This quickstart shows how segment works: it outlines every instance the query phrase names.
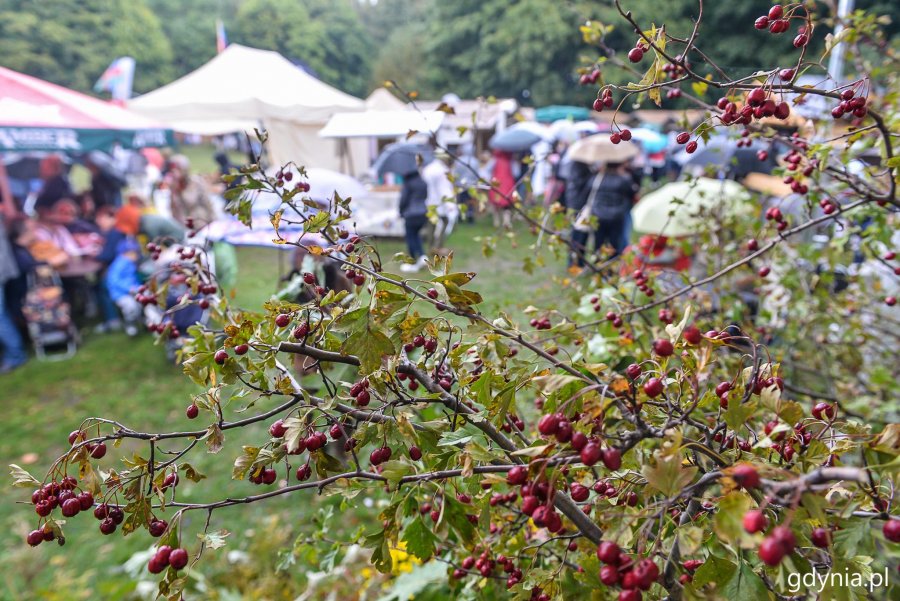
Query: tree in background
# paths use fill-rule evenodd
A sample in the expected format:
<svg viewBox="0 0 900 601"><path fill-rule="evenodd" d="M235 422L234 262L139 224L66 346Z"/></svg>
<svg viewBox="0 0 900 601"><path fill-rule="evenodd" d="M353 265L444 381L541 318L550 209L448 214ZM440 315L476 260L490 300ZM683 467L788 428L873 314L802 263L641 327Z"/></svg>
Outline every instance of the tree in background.
<svg viewBox="0 0 900 601"><path fill-rule="evenodd" d="M126 55L136 58L134 86L135 92L146 92L171 81L174 75L172 48L156 16L143 0L50 0L37 2L25 0L0 0L0 61L4 66L84 92L90 92L94 84L115 57Z"/></svg>
<svg viewBox="0 0 900 601"><path fill-rule="evenodd" d="M364 96L368 90L371 45L356 8L350 0L329 1L319 0L300 3L293 0L249 0L240 4L230 31L231 41L258 48L274 50L307 67L320 79L350 94Z"/></svg>

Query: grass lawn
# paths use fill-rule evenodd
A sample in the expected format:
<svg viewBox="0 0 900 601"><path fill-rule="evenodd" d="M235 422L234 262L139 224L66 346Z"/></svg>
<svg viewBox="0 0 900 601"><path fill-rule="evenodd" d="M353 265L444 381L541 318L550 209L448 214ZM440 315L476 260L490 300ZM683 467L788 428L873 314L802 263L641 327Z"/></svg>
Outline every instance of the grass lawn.
<svg viewBox="0 0 900 601"><path fill-rule="evenodd" d="M167 364L164 354L147 335L132 340L120 335L88 336L75 358L58 364L33 361L15 373L0 377L0 386L6 417L0 444L0 457L4 464L18 463L40 478L50 463L67 447L67 435L87 416L106 416L147 432L185 427L184 410L193 394L200 392L175 366ZM64 548L48 545L33 549L24 546L24 535L37 523L30 505L16 504L28 500L29 492L7 486L0 487L0 562L5 576L0 585L0 599L120 599L135 583L115 569L134 552L150 547L151 539L143 531L121 540L119 533L108 539L99 537L96 520L87 515L75 517L67 527L68 542ZM472 225L461 225L447 243L455 251L454 268L459 271L476 271L479 275L470 287L481 292L486 300L480 309L490 315L498 308L513 309L551 300L557 296L556 278L566 275L562 264L552 256L546 256L547 265L525 275L520 268L525 257L535 259L539 251L528 246L533 239L522 229L518 247L506 236L498 236L490 258L482 256L482 240L494 233L488 219ZM230 481L231 465L239 442L258 441L265 436L261 428L246 432L228 433L225 450L218 457L195 451L188 460L209 478L197 486L185 481L179 488L181 499L210 500L255 492L247 483ZM244 248L238 250L240 269L236 304L256 309L276 290L278 274L287 270L288 254L266 249ZM225 550L245 548L247 530L258 524L260 512L303 518L296 499L284 499L251 508L234 508L214 514L212 530L225 527L233 533ZM397 271L389 258L404 247L399 240L384 240L377 243L389 270ZM108 467L113 467L125 449L110 449ZM133 447L146 455L146 448ZM227 516L227 524L217 523Z"/></svg>

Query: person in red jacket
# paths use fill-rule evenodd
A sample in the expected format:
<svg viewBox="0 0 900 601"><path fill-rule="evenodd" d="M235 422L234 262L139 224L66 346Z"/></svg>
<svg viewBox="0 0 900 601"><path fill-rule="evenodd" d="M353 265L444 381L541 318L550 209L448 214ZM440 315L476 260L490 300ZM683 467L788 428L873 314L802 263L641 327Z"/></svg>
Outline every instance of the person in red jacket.
<svg viewBox="0 0 900 601"><path fill-rule="evenodd" d="M512 162L513 158L510 153L502 151L494 151L493 168L491 172L492 187L489 193L489 201L493 211L495 227L502 227L507 228L511 227L511 219L512 195L515 190L516 181L512 169Z"/></svg>

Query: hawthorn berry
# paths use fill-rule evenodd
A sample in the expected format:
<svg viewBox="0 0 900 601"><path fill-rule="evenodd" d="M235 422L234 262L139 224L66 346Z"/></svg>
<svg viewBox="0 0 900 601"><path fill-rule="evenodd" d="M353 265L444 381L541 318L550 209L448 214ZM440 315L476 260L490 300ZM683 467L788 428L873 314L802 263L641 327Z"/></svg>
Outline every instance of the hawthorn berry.
<svg viewBox="0 0 900 601"><path fill-rule="evenodd" d="M749 533L763 532L769 523L762 510L750 510L745 513L742 520L744 529Z"/></svg>
<svg viewBox="0 0 900 601"><path fill-rule="evenodd" d="M664 386L662 382L659 378L653 377L648 380L643 384L643 389L646 394L652 398L659 396L664 390Z"/></svg>
<svg viewBox="0 0 900 601"><path fill-rule="evenodd" d="M764 539L759 548L758 553L761 560L767 565L773 567L778 565L787 553L781 542L770 536Z"/></svg>
<svg viewBox="0 0 900 601"><path fill-rule="evenodd" d="M186 550L181 548L171 550L168 559L169 564L174 570L179 570L185 567L188 562L188 555Z"/></svg>
<svg viewBox="0 0 900 601"><path fill-rule="evenodd" d="M900 519L891 518L884 523L882 531L886 539L891 542L900 543Z"/></svg>

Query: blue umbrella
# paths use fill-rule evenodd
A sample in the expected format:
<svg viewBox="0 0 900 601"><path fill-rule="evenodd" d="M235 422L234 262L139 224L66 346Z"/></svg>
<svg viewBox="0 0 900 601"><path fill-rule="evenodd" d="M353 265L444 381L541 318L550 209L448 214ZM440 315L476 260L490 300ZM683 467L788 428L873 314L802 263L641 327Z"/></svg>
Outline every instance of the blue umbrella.
<svg viewBox="0 0 900 601"><path fill-rule="evenodd" d="M542 140L542 137L531 131L519 128L507 129L501 132L496 133L489 141L490 149L509 152L524 152L529 150L533 145Z"/></svg>
<svg viewBox="0 0 900 601"><path fill-rule="evenodd" d="M632 130L632 139L640 143L643 148L646 152L651 154L659 152L665 149L668 144L668 140L666 136L662 134L646 128L636 128Z"/></svg>
<svg viewBox="0 0 900 601"><path fill-rule="evenodd" d="M410 143L394 143L387 146L376 160L372 167L373 172L380 177L387 173L392 173L404 176L417 170L419 165L418 157L421 157L421 164L426 164L432 161L434 157L432 149L426 145Z"/></svg>

